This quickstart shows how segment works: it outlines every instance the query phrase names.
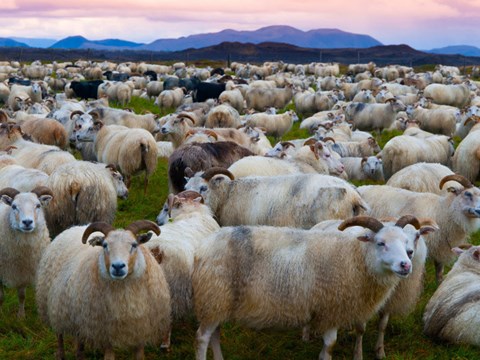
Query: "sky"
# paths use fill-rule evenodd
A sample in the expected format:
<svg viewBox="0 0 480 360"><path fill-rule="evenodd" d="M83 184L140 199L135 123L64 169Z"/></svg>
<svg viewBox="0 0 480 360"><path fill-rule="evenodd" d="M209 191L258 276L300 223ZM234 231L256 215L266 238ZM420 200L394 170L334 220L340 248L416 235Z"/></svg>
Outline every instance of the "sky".
<svg viewBox="0 0 480 360"><path fill-rule="evenodd" d="M173 38L207 32L214 32L229 28L239 30L252 30L271 25L288 25L303 30L323 28L336 28L344 31L370 35L384 44L407 44L417 49L429 49L451 45L467 44L480 47L480 0L337 0L333 1L311 0L294 1L290 0L244 0L240 1L186 0L175 1L152 0L0 0L0 37L18 37L62 39L68 36L80 35L92 40L114 38L145 43L150 43L159 38Z"/></svg>

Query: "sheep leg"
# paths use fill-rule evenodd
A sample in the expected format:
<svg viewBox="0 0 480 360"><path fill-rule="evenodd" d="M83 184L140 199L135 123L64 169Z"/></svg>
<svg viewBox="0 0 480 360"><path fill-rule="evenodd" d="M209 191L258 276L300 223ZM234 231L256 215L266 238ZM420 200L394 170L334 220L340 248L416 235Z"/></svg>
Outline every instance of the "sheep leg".
<svg viewBox="0 0 480 360"><path fill-rule="evenodd" d="M130 188L131 182L131 176L129 175L127 176L125 176L125 184L128 189Z"/></svg>
<svg viewBox="0 0 480 360"><path fill-rule="evenodd" d="M25 302L26 288L24 287L22 287L17 289L18 300L19 302L19 307L17 315L18 318L23 319L25 316Z"/></svg>
<svg viewBox="0 0 480 360"><path fill-rule="evenodd" d="M148 178L147 173L145 173L144 186L144 196L146 195L147 191L148 182L149 182Z"/></svg>
<svg viewBox="0 0 480 360"><path fill-rule="evenodd" d="M4 296L3 285L4 284L0 283L0 308L2 307L4 300Z"/></svg>
<svg viewBox="0 0 480 360"><path fill-rule="evenodd" d="M104 358L104 360L115 360L115 355L112 347L109 347L105 349Z"/></svg>
<svg viewBox="0 0 480 360"><path fill-rule="evenodd" d="M302 330L302 340L305 342L309 342L310 340L310 336L311 328L308 324L304 326Z"/></svg>
<svg viewBox="0 0 480 360"><path fill-rule="evenodd" d="M215 323L207 325L200 324L196 334L196 360L207 360L207 352L210 339L213 333L219 325L219 323Z"/></svg>
<svg viewBox="0 0 480 360"><path fill-rule="evenodd" d="M55 357L58 360L64 360L65 358L64 342L63 338L63 334L58 334L57 337L57 349Z"/></svg>
<svg viewBox="0 0 480 360"><path fill-rule="evenodd" d="M77 339L76 342L76 360L83 360L84 358L84 342L81 341Z"/></svg>
<svg viewBox="0 0 480 360"><path fill-rule="evenodd" d="M336 342L337 336L337 329L331 329L326 331L323 335L324 347L323 345L322 351L321 351L319 356L319 360L331 360L332 358L332 354L333 348Z"/></svg>
<svg viewBox="0 0 480 360"><path fill-rule="evenodd" d="M435 268L435 272L437 285L438 285L443 281L444 265L436 261L434 261Z"/></svg>
<svg viewBox="0 0 480 360"><path fill-rule="evenodd" d="M221 351L220 342L220 334L221 336L220 330L220 326L217 326L217 327L213 333L210 340L210 348L212 349L213 353L214 360L223 360L223 356Z"/></svg>
<svg viewBox="0 0 480 360"><path fill-rule="evenodd" d="M144 344L142 344L138 346L135 352L135 360L144 360L145 356L144 355Z"/></svg>
<svg viewBox="0 0 480 360"><path fill-rule="evenodd" d="M163 339L160 348L168 352L170 351L171 341L171 325L168 332Z"/></svg>
<svg viewBox="0 0 480 360"><path fill-rule="evenodd" d="M376 357L377 359L381 359L385 358L384 339L384 337L386 329L389 319L389 315L388 313L384 313L380 312L379 332L377 342L375 347L376 351Z"/></svg>
<svg viewBox="0 0 480 360"><path fill-rule="evenodd" d="M356 333L356 341L354 351L354 360L362 360L363 358L363 336L365 332L366 327L366 323L358 323L355 325Z"/></svg>

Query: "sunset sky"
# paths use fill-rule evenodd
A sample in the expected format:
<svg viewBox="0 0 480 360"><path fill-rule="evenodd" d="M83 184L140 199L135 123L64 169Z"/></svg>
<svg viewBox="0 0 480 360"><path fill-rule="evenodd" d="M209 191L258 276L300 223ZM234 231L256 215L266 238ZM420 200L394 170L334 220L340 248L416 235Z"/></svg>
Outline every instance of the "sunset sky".
<svg viewBox="0 0 480 360"><path fill-rule="evenodd" d="M337 28L345 31L370 35L385 44L408 44L417 49L428 49L450 45L468 44L480 47L480 0L405 0L401 1L383 0L339 0L335 1L305 0L296 2L289 0L244 0L240 1L186 0L177 1L133 0L0 0L0 37L24 37L61 39L68 36L80 35L93 40L112 38L148 43L160 38L170 38L205 32L213 32L229 28L240 30L251 30L270 25L289 25L304 30L323 28Z"/></svg>

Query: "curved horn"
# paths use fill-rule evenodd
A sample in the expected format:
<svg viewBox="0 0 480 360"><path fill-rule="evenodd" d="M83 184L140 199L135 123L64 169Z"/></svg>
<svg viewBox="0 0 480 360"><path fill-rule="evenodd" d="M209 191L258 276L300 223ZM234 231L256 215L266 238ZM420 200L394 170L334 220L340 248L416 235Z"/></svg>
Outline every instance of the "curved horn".
<svg viewBox="0 0 480 360"><path fill-rule="evenodd" d="M227 176L232 180L234 180L235 179L233 174L228 170L226 168L218 167L213 167L207 170L206 170L202 176L206 181L208 181L214 176L218 174L222 174Z"/></svg>
<svg viewBox="0 0 480 360"><path fill-rule="evenodd" d="M4 123L9 121L8 115L7 115L5 111L1 110L0 111L0 123Z"/></svg>
<svg viewBox="0 0 480 360"><path fill-rule="evenodd" d="M84 113L83 111L77 110L75 111L73 111L70 116L70 119L72 119L74 115L83 115Z"/></svg>
<svg viewBox="0 0 480 360"><path fill-rule="evenodd" d="M282 142L281 143L282 148L287 149L290 147L294 147L295 149L295 145L293 143L286 141Z"/></svg>
<svg viewBox="0 0 480 360"><path fill-rule="evenodd" d="M6 147L3 151L7 153L9 155L11 155L12 151L18 149L16 146L10 145L11 146Z"/></svg>
<svg viewBox="0 0 480 360"><path fill-rule="evenodd" d="M18 195L20 192L16 189L10 187L6 187L6 188L0 190L0 198L2 195L6 195L8 196L12 199L14 199L16 195Z"/></svg>
<svg viewBox="0 0 480 360"><path fill-rule="evenodd" d="M385 103L390 102L395 102L398 100L394 98L388 98L390 99L386 99L385 102Z"/></svg>
<svg viewBox="0 0 480 360"><path fill-rule="evenodd" d="M339 230L342 231L349 227L354 226L361 226L369 229L375 232L376 233L381 230L384 226L380 221L372 217L363 215L360 215L343 221L338 227Z"/></svg>
<svg viewBox="0 0 480 360"><path fill-rule="evenodd" d="M327 141L331 141L335 144L336 142L334 141L336 140L331 137L326 137L321 140L326 143Z"/></svg>
<svg viewBox="0 0 480 360"><path fill-rule="evenodd" d="M196 120L188 113L184 112L182 112L177 115L178 118L186 118L190 120L191 120L194 125L196 124Z"/></svg>
<svg viewBox="0 0 480 360"><path fill-rule="evenodd" d="M86 228L82 237L82 243L85 244L88 238L92 233L97 231L101 232L106 236L107 236L109 232L115 229L113 226L105 222L96 222L92 223Z"/></svg>
<svg viewBox="0 0 480 360"><path fill-rule="evenodd" d="M118 172L118 170L115 164L109 164L104 167L108 169L109 169L114 172Z"/></svg>
<svg viewBox="0 0 480 360"><path fill-rule="evenodd" d="M36 194L38 198L39 198L44 195L49 195L53 197L54 195L51 189L45 186L38 186L31 190L32 193Z"/></svg>
<svg viewBox="0 0 480 360"><path fill-rule="evenodd" d="M459 183L466 188L472 188L473 186L473 184L467 179L461 175L457 174L454 174L446 176L445 177L441 179L439 186L440 189L442 189L444 184L449 181L455 181Z"/></svg>
<svg viewBox="0 0 480 360"><path fill-rule="evenodd" d="M303 144L303 146L308 146L316 144L317 140L313 138L306 140Z"/></svg>
<svg viewBox="0 0 480 360"><path fill-rule="evenodd" d="M419 221L415 216L411 215L404 215L396 221L395 226L397 226L403 228L408 224L410 224L414 226L417 230L420 229L421 226Z"/></svg>
<svg viewBox="0 0 480 360"><path fill-rule="evenodd" d="M132 223L125 228L125 230L131 231L136 236L139 232L149 230L153 231L158 237L160 234L160 229L157 224L151 221L147 220L139 220Z"/></svg>
<svg viewBox="0 0 480 360"><path fill-rule="evenodd" d="M480 117L474 115L465 120L464 125L465 126L471 121L478 123L480 122Z"/></svg>
<svg viewBox="0 0 480 360"><path fill-rule="evenodd" d="M203 196L197 192L192 190L185 190L175 195L179 198L186 199L192 199L190 200L196 199L199 197L201 197L202 198L201 203L204 203Z"/></svg>
<svg viewBox="0 0 480 360"><path fill-rule="evenodd" d="M196 134L196 133L197 132L192 129L190 129L185 135L185 139L187 139L187 138Z"/></svg>
<svg viewBox="0 0 480 360"><path fill-rule="evenodd" d="M211 130L204 130L204 133L207 134L207 135L212 137L216 139L214 140L218 140L218 135L215 131Z"/></svg>

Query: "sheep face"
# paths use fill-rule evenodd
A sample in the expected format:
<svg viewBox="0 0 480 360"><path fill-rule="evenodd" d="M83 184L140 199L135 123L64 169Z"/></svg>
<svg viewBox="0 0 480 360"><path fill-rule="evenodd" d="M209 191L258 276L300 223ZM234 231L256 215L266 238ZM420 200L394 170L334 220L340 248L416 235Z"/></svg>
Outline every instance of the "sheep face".
<svg viewBox="0 0 480 360"><path fill-rule="evenodd" d="M128 189L124 183L124 179L122 175L119 171L117 171L115 167L111 165L108 165L107 168L109 168L112 178L114 187L115 187L118 198L119 197L122 199L127 199L128 197Z"/></svg>
<svg viewBox="0 0 480 360"><path fill-rule="evenodd" d="M103 127L103 123L98 121L85 128L80 130L80 129L76 131L76 140L82 142L94 142L99 130Z"/></svg>
<svg viewBox="0 0 480 360"><path fill-rule="evenodd" d="M198 192L200 194L205 197L207 196L208 186L208 181L207 181L202 177L203 173L204 172L198 172L192 177L188 179L186 184L185 185L185 190L190 190Z"/></svg>
<svg viewBox="0 0 480 360"><path fill-rule="evenodd" d="M372 177L377 173L379 173L383 171L383 167L382 160L378 158L375 156L370 156L370 157L362 159L362 167L363 171L367 176Z"/></svg>
<svg viewBox="0 0 480 360"><path fill-rule="evenodd" d="M145 271L146 263L142 251L139 250L139 243L132 233L122 230L113 230L105 237L94 237L89 243L94 246L97 245L104 247L99 259L100 275L105 279L122 280L129 276L138 277ZM145 237L147 242L150 238L152 234L147 234Z"/></svg>
<svg viewBox="0 0 480 360"><path fill-rule="evenodd" d="M185 128L187 126L186 119L182 117L182 118L175 117L170 119L162 126L161 130L162 134L176 133L180 133L181 131L180 130L181 128Z"/></svg>
<svg viewBox="0 0 480 360"><path fill-rule="evenodd" d="M172 221L181 215L191 213L197 211L198 207L204 202L203 197L199 193L192 191L187 191L182 192L177 195L170 194L162 209L156 219L157 225L163 225L170 221Z"/></svg>
<svg viewBox="0 0 480 360"><path fill-rule="evenodd" d="M468 218L472 219L476 223L479 221L475 219L480 218L480 189L474 187L462 189L454 188L453 187L446 189L452 193L456 196L452 203L453 207L457 212L462 214ZM475 227L478 228L478 226Z"/></svg>
<svg viewBox="0 0 480 360"><path fill-rule="evenodd" d="M13 198L7 195L2 195L1 199L3 202L11 207L9 215L9 221L12 229L25 233L31 233L40 225L45 222L44 215L42 207L46 206L53 197L50 195L42 195L38 198L36 194L30 193L20 193Z"/></svg>
<svg viewBox="0 0 480 360"><path fill-rule="evenodd" d="M82 114L80 115L74 115L74 119L75 123L74 129L70 138L70 142L75 142L81 134L85 134L90 130L88 129L93 128L94 124L94 121L92 116L88 114Z"/></svg>

